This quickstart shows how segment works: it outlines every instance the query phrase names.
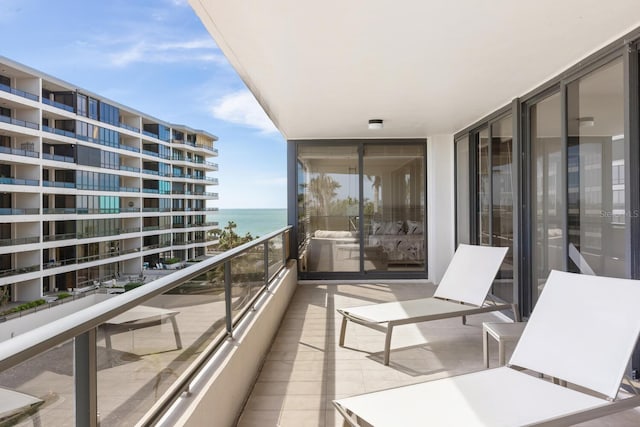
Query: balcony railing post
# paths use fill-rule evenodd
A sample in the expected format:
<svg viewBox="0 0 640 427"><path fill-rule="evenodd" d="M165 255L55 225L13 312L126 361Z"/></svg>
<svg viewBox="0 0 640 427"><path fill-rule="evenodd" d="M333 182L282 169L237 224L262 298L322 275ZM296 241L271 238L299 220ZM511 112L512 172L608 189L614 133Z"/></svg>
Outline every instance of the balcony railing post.
<svg viewBox="0 0 640 427"><path fill-rule="evenodd" d="M97 361L96 342L97 328L94 328L74 338L74 367L75 389L75 412L76 426L98 427L97 398Z"/></svg>
<svg viewBox="0 0 640 427"><path fill-rule="evenodd" d="M225 300L225 309L226 327L228 336L231 337L233 336L232 318L231 297L231 264L230 260L224 261L224 278Z"/></svg>
<svg viewBox="0 0 640 427"><path fill-rule="evenodd" d="M270 276L269 271L269 240L268 240L264 242L264 251L263 249L264 257L264 286L268 288Z"/></svg>

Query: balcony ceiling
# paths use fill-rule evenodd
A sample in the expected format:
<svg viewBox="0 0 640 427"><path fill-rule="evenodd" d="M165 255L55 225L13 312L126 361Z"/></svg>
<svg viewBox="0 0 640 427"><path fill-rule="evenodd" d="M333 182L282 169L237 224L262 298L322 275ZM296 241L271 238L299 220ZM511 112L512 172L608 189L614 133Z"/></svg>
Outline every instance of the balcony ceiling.
<svg viewBox="0 0 640 427"><path fill-rule="evenodd" d="M528 1L498 0L488 1L466 0L447 1L418 0L399 2L387 0L326 0L317 2L294 0L190 0L191 5L226 56L272 120L287 139L424 137L455 132L524 94L606 45L640 26L640 11L637 0L544 0ZM367 130L368 119L384 119L383 131Z"/></svg>

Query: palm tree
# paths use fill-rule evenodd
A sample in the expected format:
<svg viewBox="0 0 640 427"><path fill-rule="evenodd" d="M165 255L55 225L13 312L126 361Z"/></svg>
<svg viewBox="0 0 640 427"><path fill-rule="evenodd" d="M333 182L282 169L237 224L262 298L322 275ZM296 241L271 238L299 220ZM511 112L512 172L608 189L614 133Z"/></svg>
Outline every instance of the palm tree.
<svg viewBox="0 0 640 427"><path fill-rule="evenodd" d="M337 193L337 189L341 187L340 183L330 176L324 173L320 173L319 175L312 178L309 182L308 189L315 201L320 214L325 218L325 228L329 229L328 222L329 209L332 199L336 197Z"/></svg>
<svg viewBox="0 0 640 427"><path fill-rule="evenodd" d="M373 195L373 214L377 213L379 208L380 190L382 182L382 178L377 175L373 176L369 175L366 175L368 180L372 182L372 187L374 192Z"/></svg>

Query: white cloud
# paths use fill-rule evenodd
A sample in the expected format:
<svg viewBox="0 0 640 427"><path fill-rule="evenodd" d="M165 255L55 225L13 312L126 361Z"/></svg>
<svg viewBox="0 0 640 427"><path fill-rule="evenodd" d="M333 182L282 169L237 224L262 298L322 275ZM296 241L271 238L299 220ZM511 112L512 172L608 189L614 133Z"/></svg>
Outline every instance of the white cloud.
<svg viewBox="0 0 640 427"><path fill-rule="evenodd" d="M148 63L177 63L189 61L205 62L226 63L222 54L220 53L212 39L205 38L184 41L152 43L144 41L140 41L131 44L108 55L110 59L109 63L113 66L122 67L141 62ZM118 44L129 44L123 41Z"/></svg>
<svg viewBox="0 0 640 427"><path fill-rule="evenodd" d="M248 90L244 89L224 96L211 108L214 117L221 120L258 129L265 133L277 132L277 129L253 96Z"/></svg>

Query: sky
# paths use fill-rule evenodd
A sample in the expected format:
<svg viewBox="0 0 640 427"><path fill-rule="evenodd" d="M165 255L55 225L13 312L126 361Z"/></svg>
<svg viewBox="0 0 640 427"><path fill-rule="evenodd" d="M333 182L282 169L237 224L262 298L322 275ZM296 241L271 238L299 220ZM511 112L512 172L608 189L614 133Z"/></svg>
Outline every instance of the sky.
<svg viewBox="0 0 640 427"><path fill-rule="evenodd" d="M219 193L219 200L211 205L223 208L286 208L286 143L215 43L186 0L0 0L0 55L164 121L204 130L217 136L218 157L209 160L219 164L219 171L211 175L219 178L219 185L208 190Z"/></svg>

